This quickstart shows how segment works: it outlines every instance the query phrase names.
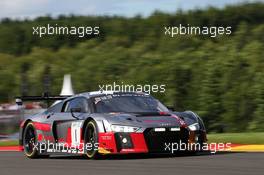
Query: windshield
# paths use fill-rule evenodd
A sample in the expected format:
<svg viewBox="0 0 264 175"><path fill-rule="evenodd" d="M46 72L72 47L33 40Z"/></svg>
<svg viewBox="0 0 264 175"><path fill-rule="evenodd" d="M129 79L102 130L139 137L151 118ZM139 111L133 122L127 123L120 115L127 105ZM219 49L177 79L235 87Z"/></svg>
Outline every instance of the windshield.
<svg viewBox="0 0 264 175"><path fill-rule="evenodd" d="M131 94L115 94L111 95L106 95L94 98L94 103L96 111L96 112L101 113L122 112L129 113L133 113L164 112L168 112L168 109L162 104L157 100L150 96L145 95Z"/></svg>

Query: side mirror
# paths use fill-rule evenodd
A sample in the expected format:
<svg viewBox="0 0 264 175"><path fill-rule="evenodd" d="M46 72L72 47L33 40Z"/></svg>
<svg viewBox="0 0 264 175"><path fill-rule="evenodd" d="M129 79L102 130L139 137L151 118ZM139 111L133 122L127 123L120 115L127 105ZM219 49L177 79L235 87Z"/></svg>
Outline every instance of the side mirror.
<svg viewBox="0 0 264 175"><path fill-rule="evenodd" d="M77 112L75 113L80 113L82 111L81 108L72 108L70 109L71 113Z"/></svg>
<svg viewBox="0 0 264 175"><path fill-rule="evenodd" d="M81 108L72 108L70 109L72 117L78 120L80 119L73 114L75 113L80 113L81 112Z"/></svg>

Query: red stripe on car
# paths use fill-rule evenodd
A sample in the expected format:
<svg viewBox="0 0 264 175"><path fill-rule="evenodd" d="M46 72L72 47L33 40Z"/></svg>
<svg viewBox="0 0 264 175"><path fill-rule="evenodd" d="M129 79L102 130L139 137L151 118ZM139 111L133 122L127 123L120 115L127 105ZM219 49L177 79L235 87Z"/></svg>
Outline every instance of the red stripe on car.
<svg viewBox="0 0 264 175"><path fill-rule="evenodd" d="M38 134L38 141L42 141L43 137L43 135L42 134Z"/></svg>
<svg viewBox="0 0 264 175"><path fill-rule="evenodd" d="M33 124L37 130L40 130L48 132L51 131L51 125L50 124L35 122L33 122Z"/></svg>

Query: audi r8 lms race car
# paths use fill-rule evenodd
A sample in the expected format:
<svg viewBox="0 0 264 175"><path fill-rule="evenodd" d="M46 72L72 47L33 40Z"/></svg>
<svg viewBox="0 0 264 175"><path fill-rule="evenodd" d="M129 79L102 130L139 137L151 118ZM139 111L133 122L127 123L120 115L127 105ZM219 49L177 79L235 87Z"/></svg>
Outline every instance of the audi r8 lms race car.
<svg viewBox="0 0 264 175"><path fill-rule="evenodd" d="M189 111L181 112L175 112L170 110L155 98L148 94L140 92L120 92L98 91L84 93L72 96L59 96L55 97L47 96L41 96L21 97L17 99L17 103L21 105L23 101L32 100L55 100L54 104L50 106L47 110L29 117L25 117L20 126L20 132L19 143L23 149L26 156L30 158L60 154L66 155L73 154L78 154L85 155L89 158L96 158L101 155L108 154L149 153L170 153L176 143L194 143L203 144L206 140L206 131L203 122L199 116L193 112Z"/></svg>

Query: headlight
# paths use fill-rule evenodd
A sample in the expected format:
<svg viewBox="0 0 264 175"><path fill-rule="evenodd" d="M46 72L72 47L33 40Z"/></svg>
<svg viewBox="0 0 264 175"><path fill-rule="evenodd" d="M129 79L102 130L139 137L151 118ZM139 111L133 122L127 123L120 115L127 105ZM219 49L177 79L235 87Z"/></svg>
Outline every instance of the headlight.
<svg viewBox="0 0 264 175"><path fill-rule="evenodd" d="M135 132L140 129L138 127L126 126L115 125L111 125L111 127L112 131L117 132Z"/></svg>
<svg viewBox="0 0 264 175"><path fill-rule="evenodd" d="M199 124L198 123L194 123L194 124L188 126L188 127L191 131L195 131L200 129Z"/></svg>

